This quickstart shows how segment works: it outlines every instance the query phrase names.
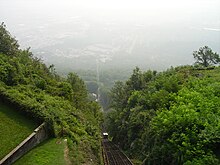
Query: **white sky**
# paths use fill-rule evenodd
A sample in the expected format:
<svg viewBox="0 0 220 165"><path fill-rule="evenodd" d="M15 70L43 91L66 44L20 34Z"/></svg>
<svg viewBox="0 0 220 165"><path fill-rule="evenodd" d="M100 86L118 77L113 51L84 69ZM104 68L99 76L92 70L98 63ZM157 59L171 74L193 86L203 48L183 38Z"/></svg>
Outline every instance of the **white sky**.
<svg viewBox="0 0 220 165"><path fill-rule="evenodd" d="M205 7L206 5L219 4L219 0L152 0L154 1L150 0L83 0L76 2L77 1L73 1L70 3L75 3L80 5L82 6L86 6L91 8L95 8L118 9L150 9L159 9L163 8L164 9L170 9L175 8L182 9L192 7Z"/></svg>
<svg viewBox="0 0 220 165"><path fill-rule="evenodd" d="M24 5L28 5L31 3L37 5L45 6L45 7L49 8L66 6L71 7L85 8L102 9L161 9L165 10L174 9L194 9L203 8L218 7L219 9L220 4L220 0L0 0L0 2L7 1L13 1L13 3L20 3L23 1Z"/></svg>
<svg viewBox="0 0 220 165"><path fill-rule="evenodd" d="M215 24L220 26L220 0L0 0L0 4L5 1L5 4L10 4L10 6L4 6L4 3L2 3L2 9L0 5L0 18L1 20L1 13L5 12L5 15L9 16L15 12L20 13L24 13L29 12L29 14L36 13L42 15L61 15L59 16L73 15L73 13L89 13L89 15L99 16L101 15L105 16L106 15L110 16L117 18L124 19L126 17L133 16L135 20L137 16L138 18L147 16L152 21L157 19L157 21L170 19L175 20L184 18L183 21L187 19L207 19L215 17ZM216 22L216 16L219 21L219 22Z"/></svg>

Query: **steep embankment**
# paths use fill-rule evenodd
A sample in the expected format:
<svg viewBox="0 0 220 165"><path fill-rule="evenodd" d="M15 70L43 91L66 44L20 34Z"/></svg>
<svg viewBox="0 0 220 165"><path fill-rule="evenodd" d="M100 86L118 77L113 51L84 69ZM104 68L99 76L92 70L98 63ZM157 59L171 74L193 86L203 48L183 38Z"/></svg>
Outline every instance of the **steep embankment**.
<svg viewBox="0 0 220 165"><path fill-rule="evenodd" d="M168 164L201 165L206 164L213 165L220 164L219 158L220 144L220 67L210 70L209 69L199 70L191 66L172 68L164 72L158 73L153 71L141 72L137 67L130 78L124 83L120 82L116 83L112 91L113 109L108 115L108 129L115 142L132 157L140 160L146 164Z"/></svg>
<svg viewBox="0 0 220 165"><path fill-rule="evenodd" d="M100 130L99 126L101 119L101 115L98 104L95 102L90 102L87 97L87 93L84 82L74 73L70 73L66 79L60 77L56 74L54 66L52 64L49 68L39 59L34 57L32 53L28 50L21 50L17 42L5 28L5 25L1 23L0 28L0 97L17 107L28 116L39 122L45 121L50 124L53 135L57 137L64 137L68 138L69 156L73 164L80 164L86 162L90 162L93 164L99 164L101 160L100 139Z"/></svg>
<svg viewBox="0 0 220 165"><path fill-rule="evenodd" d="M0 160L6 155L14 148L26 138L37 126L38 125L31 120L26 118L21 114L17 113L15 109L4 104L0 101L0 140L1 138L0 143Z"/></svg>

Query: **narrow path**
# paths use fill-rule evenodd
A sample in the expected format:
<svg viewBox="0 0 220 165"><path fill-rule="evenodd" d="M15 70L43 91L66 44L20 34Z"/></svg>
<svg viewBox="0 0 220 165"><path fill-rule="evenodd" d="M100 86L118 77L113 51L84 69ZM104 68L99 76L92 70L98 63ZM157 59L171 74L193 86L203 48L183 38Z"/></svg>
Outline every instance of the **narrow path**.
<svg viewBox="0 0 220 165"><path fill-rule="evenodd" d="M69 149L67 143L67 139L64 139L64 146L65 144L64 151L64 157L66 164L67 165L71 165L71 162L69 158Z"/></svg>

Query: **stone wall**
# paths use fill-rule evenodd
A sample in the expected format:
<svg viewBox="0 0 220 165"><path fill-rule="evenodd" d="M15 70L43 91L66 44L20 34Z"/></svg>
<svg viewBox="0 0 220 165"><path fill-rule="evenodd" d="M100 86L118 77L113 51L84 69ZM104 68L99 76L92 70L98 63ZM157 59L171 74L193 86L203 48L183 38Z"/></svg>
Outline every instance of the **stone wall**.
<svg viewBox="0 0 220 165"><path fill-rule="evenodd" d="M9 165L11 164L21 157L27 152L40 143L45 140L49 137L49 132L48 127L46 123L44 123L39 126L39 127L35 129L33 133L32 133L22 142L7 155L1 160L0 161L0 165Z"/></svg>

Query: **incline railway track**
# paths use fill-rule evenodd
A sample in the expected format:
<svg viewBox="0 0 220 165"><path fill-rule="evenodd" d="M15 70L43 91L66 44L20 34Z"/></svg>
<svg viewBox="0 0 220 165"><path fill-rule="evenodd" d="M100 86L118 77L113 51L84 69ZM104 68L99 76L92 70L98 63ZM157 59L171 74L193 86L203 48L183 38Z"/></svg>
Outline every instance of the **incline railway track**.
<svg viewBox="0 0 220 165"><path fill-rule="evenodd" d="M107 139L103 139L102 141L103 151L104 161L104 165L133 165L133 164L124 153L119 150L119 148L110 141Z"/></svg>

